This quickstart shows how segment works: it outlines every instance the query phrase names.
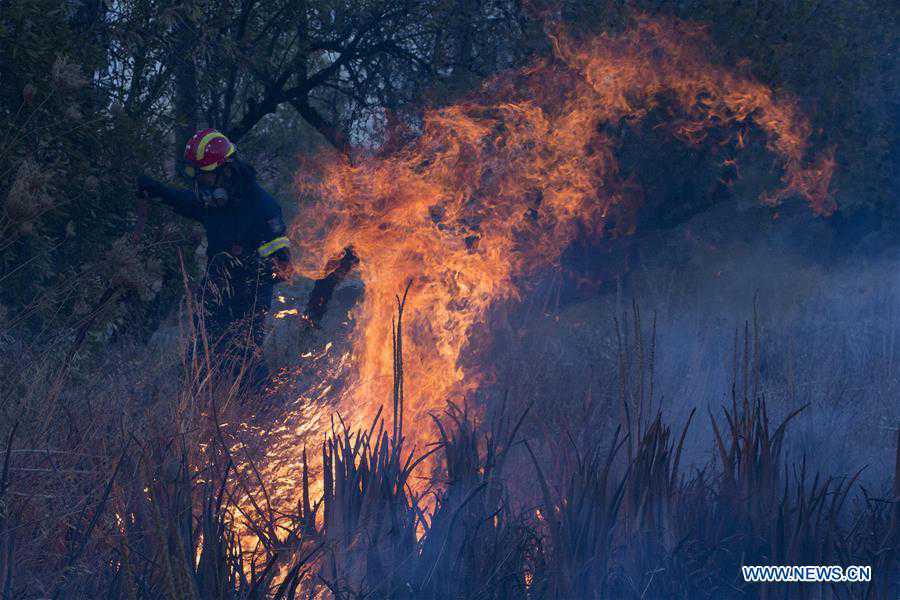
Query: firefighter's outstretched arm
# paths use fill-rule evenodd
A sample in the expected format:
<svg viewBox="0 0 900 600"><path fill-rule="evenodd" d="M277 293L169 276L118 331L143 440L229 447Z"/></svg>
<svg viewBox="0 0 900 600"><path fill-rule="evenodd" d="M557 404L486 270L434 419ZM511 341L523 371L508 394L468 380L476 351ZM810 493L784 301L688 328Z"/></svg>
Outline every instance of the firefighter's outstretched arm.
<svg viewBox="0 0 900 600"><path fill-rule="evenodd" d="M160 198L162 202L170 206L178 214L198 221L202 219L201 207L194 193L190 190L171 187L144 175L139 175L137 183L139 193L156 198Z"/></svg>

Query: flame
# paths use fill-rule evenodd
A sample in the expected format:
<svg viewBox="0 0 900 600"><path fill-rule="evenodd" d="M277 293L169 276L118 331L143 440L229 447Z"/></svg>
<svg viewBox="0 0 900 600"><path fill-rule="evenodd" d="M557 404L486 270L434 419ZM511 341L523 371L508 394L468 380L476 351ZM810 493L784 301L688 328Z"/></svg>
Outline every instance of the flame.
<svg viewBox="0 0 900 600"><path fill-rule="evenodd" d="M318 398L302 401L284 415L280 428L286 438L272 445L270 474L283 478L297 477L302 435L324 434L332 410L340 413L351 427L368 427L379 406L390 400L392 387L391 324L399 295L412 282L405 320L406 434L420 450L435 434L427 414L442 410L445 401L465 398L491 377L489 359L480 360L478 370L465 367L460 359L473 341L489 334L488 308L521 297L531 274L557 266L563 249L578 235L603 236L629 234L634 228L641 192L621 176L616 158L617 138L609 125L640 121L664 101L673 104L679 116L667 125L671 135L687 144L702 144L712 130L727 136L736 152L744 148L750 126L762 132L782 171L782 187L760 198L773 204L796 195L806 200L817 214L829 214L835 207L828 190L835 161L831 152L809 159L811 126L794 97L774 91L743 72L712 63L707 57L710 42L700 25L639 15L629 30L578 41L558 27L550 31L554 56L523 69L494 77L461 102L424 111L419 125L393 129L381 149L352 162L340 154L319 154L300 170L295 182L303 202L290 234L299 256L297 273L320 278L329 262L351 245L360 259L359 270L365 291L362 304L356 308L350 382L340 388L327 386L330 402Z"/></svg>
<svg viewBox="0 0 900 600"><path fill-rule="evenodd" d="M689 144L701 143L711 128L732 129L735 148L744 146L744 128L752 122L767 135L767 148L782 162L784 187L761 199L775 203L795 194L806 199L817 213L828 214L835 208L827 190L835 162L829 152L806 167L811 126L792 97L777 93L750 77L707 60L708 39L700 25L638 16L633 28L619 35L603 35L578 43L558 29L551 34L555 58L491 80L465 101L425 112L420 131L398 147L351 164L342 156L317 156L315 167L302 169L296 181L303 196L320 200L305 206L290 235L301 250L303 275L320 276L326 261L352 245L359 257L366 298L357 315L361 332L354 351L358 359L357 379L344 393L338 407L361 426L391 394L390 324L398 293L412 280L408 328L407 396L412 437L421 443L428 439L427 413L440 408L446 400L464 397L480 385L487 373L462 369L459 358L471 337L488 327L483 318L491 305L519 297L527 274L556 265L567 244L582 230L604 236L616 215L614 233L630 233L638 197L620 177L615 154L616 140L602 129L604 124L643 119L665 93L685 116L670 126L673 135Z"/></svg>

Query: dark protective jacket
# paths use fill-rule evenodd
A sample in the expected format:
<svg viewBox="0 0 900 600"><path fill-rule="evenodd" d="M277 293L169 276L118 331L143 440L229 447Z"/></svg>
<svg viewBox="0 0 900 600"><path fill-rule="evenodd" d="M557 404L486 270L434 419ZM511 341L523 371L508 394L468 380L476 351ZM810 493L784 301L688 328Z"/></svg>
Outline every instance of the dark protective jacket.
<svg viewBox="0 0 900 600"><path fill-rule="evenodd" d="M260 259L273 258L280 263L289 261L289 239L285 236L286 230L281 209L273 197L260 186L251 167L237 163L242 172L240 189L231 193L229 203L222 208L203 205L194 190L175 188L156 183L151 190L179 214L201 222L205 229L208 244L207 255L211 261L219 253L227 252L248 266L258 264Z"/></svg>

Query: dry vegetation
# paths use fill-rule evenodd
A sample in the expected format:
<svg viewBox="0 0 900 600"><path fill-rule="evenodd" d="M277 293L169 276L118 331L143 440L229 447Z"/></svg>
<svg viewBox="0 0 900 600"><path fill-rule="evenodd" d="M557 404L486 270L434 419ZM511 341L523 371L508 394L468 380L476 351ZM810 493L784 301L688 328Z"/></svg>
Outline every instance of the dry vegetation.
<svg viewBox="0 0 900 600"><path fill-rule="evenodd" d="M323 472L297 472L297 510L286 516L267 505L265 485L251 463L236 470L227 418L241 415L248 392L239 383L217 377L202 340L186 318L183 339L201 342L185 351L183 364L167 368L136 350L120 353L115 377L62 385L66 370L22 353L24 369L4 372L3 462L0 477L0 588L4 598L303 598L321 595L338 598L684 598L771 597L896 598L900 533L900 461L893 479L893 498L874 495L849 478L809 473L805 464L782 464L782 443L802 409L777 425L769 422L765 399L760 396L759 338L751 325L735 343L731 405L708 416L715 431L714 458L705 469L689 472L680 462L693 417L673 431L653 402L654 332L643 333L638 312L620 327L620 424L612 437L574 450L578 458L569 472L545 473L536 454L547 450L523 435L521 426L529 414L503 415L480 424L467 409L451 405L434 419L440 468L428 493L416 495L410 482L421 474L423 454L404 445L401 320L395 336L396 381L391 420L377 418L368 431L348 431L337 418L327 441L308 441L322 457ZM747 585L740 578L740 564L871 564L876 579L869 585ZM510 479L532 481L539 489L536 506L511 495ZM532 473L512 472L505 468L512 452L531 456ZM252 488L255 510L239 510L235 498ZM239 544L237 531L252 531L257 545ZM323 478L324 494L315 498L313 479Z"/></svg>

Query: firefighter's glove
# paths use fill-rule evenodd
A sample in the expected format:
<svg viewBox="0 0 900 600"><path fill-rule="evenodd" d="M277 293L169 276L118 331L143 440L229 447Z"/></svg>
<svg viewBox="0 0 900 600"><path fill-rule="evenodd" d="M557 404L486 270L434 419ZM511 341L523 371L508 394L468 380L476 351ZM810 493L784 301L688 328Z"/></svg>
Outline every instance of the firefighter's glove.
<svg viewBox="0 0 900 600"><path fill-rule="evenodd" d="M137 181L137 185L138 195L142 197L158 197L161 195L160 190L162 186L160 183L149 177L143 174L138 176Z"/></svg>
<svg viewBox="0 0 900 600"><path fill-rule="evenodd" d="M289 248L282 248L273 254L272 257L274 260L273 278L276 283L282 283L291 280L291 256Z"/></svg>

